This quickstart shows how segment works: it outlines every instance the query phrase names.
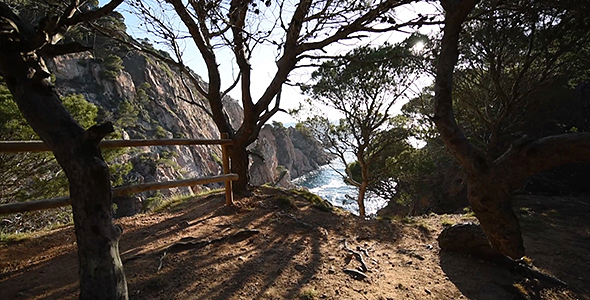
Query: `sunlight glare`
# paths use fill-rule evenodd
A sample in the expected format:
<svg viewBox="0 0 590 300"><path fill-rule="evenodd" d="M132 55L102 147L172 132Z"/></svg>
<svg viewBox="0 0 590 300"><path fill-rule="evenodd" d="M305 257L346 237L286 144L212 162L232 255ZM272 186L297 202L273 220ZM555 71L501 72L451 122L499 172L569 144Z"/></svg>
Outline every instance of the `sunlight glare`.
<svg viewBox="0 0 590 300"><path fill-rule="evenodd" d="M412 51L416 53L420 53L423 49L424 47L424 43L422 41L418 41L412 48Z"/></svg>

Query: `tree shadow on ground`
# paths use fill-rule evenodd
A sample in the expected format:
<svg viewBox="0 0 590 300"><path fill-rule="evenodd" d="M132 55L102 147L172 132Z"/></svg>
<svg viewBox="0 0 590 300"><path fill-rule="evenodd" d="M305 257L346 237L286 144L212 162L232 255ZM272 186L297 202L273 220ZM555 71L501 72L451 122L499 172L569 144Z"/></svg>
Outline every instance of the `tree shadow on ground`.
<svg viewBox="0 0 590 300"><path fill-rule="evenodd" d="M590 199L583 197L562 197L532 196L518 196L514 202L514 208L520 220L527 255L541 271L554 276L566 282L571 290L576 294L574 298L585 299L590 299L590 293L587 288L587 275L590 271L590 264L588 258L590 251L590 221L588 217L590 213ZM448 277L468 299L519 299L513 284L523 282L523 276L509 271L505 268L470 257L464 255L442 252L440 256L441 267ZM575 299L569 294L557 299Z"/></svg>
<svg viewBox="0 0 590 300"><path fill-rule="evenodd" d="M515 299L514 291L512 290L513 276L507 269L503 269L490 263L484 262L465 255L451 253L441 252L440 257L440 265L447 276L455 285L467 299L489 300L504 299Z"/></svg>
<svg viewBox="0 0 590 300"><path fill-rule="evenodd" d="M310 284L318 280L318 274L327 272L324 262L328 260L327 255L334 255L321 249L326 245L338 245L343 237L357 242L376 238L393 243L400 239L402 234L390 223L360 220L349 215L343 218L339 213L323 212L304 203L299 203L293 207L283 207L272 197L250 197L238 202L238 208L226 208L222 194L189 200L170 211L160 214L146 214L123 218L115 222L123 225L124 231L120 241L120 250L129 287L130 299L226 299L243 297L253 299L289 299L298 297ZM42 262L35 264L24 263L19 268L14 266L15 271L5 271L11 266L6 266L0 276L0 286L3 298L10 299L76 299L78 294L77 261L73 229L69 227L55 233L46 234L42 239L60 245L61 254L42 259L43 253L27 253ZM231 235L243 229L259 229L260 233L244 240L232 242L228 240L198 248L164 255L164 251L173 244L186 238L197 241L208 241ZM20 247L35 247L39 245L38 239L23 242ZM70 242L65 246L65 234Z"/></svg>
<svg viewBox="0 0 590 300"><path fill-rule="evenodd" d="M31 238L15 243L6 243L0 244L0 252L2 252L0 263L0 294L2 299L61 299L66 295L77 295L78 289L78 280L77 276L78 262L74 243L75 239L73 225L53 230L41 236ZM30 249L42 249L42 253L31 253Z"/></svg>
<svg viewBox="0 0 590 300"><path fill-rule="evenodd" d="M200 249L190 250L165 257L162 269L154 272L159 276L141 276L130 278L131 299L142 299L142 290L152 294L154 285L158 290L167 289L178 298L213 299L228 299L233 297L290 299L298 296L306 285L316 278L322 267L322 257L321 246L328 242L324 233L330 230L348 230L359 234L350 237L359 240L380 236L393 240L398 236L390 226L381 226L376 222L342 219L335 214L314 209L308 206L304 209L282 208L271 200L250 199L251 204L243 204L242 211L228 214L226 209L217 209L191 221L188 225L209 223L230 225L220 232L198 232L198 227L191 235L196 240L213 239L244 228L261 228L261 233L245 241L233 245L229 244L209 245ZM157 264L152 253L152 265L146 265L144 260L130 268L146 270L154 268ZM174 287L165 287L157 283L162 281L156 278L179 279ZM169 219L165 223L174 224L192 213L188 212L182 217ZM192 277L187 281L186 276Z"/></svg>

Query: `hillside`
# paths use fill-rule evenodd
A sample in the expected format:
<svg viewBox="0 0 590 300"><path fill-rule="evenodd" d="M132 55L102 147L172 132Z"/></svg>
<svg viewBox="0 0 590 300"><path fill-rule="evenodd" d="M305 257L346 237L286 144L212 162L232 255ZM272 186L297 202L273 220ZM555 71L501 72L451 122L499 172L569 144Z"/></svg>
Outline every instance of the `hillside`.
<svg viewBox="0 0 590 300"><path fill-rule="evenodd" d="M475 220L470 214L434 215L407 218L400 221L371 220L363 221L342 210L323 212L319 201L313 205L301 195L288 191L263 188L256 191L254 195L239 202L238 208L224 208L221 195L196 198L171 206L159 213L138 215L117 220L124 230L120 243L120 250L129 286L130 299L492 299L590 299L587 287L589 265L590 224L586 221L590 202L587 198L571 198L520 196L514 206L521 218L528 255L542 271L557 276L569 284L569 289L539 288L541 284L489 263L461 255L441 252L435 239L444 226L454 223ZM77 295L77 261L73 226L0 242L0 289L3 299L75 299ZM343 269L358 269L361 264L344 249L344 242L358 253L366 251L367 279L354 278Z"/></svg>
<svg viewBox="0 0 590 300"><path fill-rule="evenodd" d="M96 58L90 53L75 54L56 57L48 64L54 73L56 87L61 95L82 94L85 99L99 107L99 121L114 121L123 139L170 138L214 139L220 137L217 127L207 112L208 104L187 81L185 83L176 69L138 52L112 52L106 59ZM116 162L123 163L131 162L132 168L128 173L123 175L125 184L150 182L216 175L221 172L220 158L221 154L220 147L197 146L193 147L174 146L136 149L127 153ZM250 175L258 179L252 184L274 183L279 176L278 166L282 166L290 172L294 178L316 169L330 160L317 142L293 129L286 129L278 125L268 125L264 131L258 144L264 143L263 139L282 140L264 148L266 160L257 162ZM242 121L243 113L240 104L229 96L225 98L227 114L236 129ZM164 196L176 193L188 193L201 191L200 185L190 188L182 188L159 192ZM108 57L120 57L117 69L111 73L107 73L111 68ZM218 187L220 184L212 184L208 187ZM296 142L291 141L291 137L297 138ZM143 196L154 196L153 192Z"/></svg>

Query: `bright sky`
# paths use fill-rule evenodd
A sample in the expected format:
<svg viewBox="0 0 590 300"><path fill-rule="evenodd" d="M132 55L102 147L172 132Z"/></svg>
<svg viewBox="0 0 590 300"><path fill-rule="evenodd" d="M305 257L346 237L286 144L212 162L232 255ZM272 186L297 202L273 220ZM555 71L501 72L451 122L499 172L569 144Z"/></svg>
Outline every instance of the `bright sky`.
<svg viewBox="0 0 590 300"><path fill-rule="evenodd" d="M251 59L253 84L251 89L254 99L258 98L264 91L273 77L276 70L275 60L277 53L275 46L259 46L253 54ZM402 41L408 34L397 32L392 32L383 34L371 34L366 40L334 44L325 49L327 54L334 55L345 53L360 45L373 44L381 44L387 41L391 43ZM183 61L207 82L207 70L199 52L192 41L188 40L184 45ZM232 83L237 71L234 62L233 54L228 50L216 52L222 78L222 88L227 87ZM124 2L117 10L124 15L128 33L135 38L148 38L154 43L154 37L146 34L145 30L140 28L140 21L133 15L126 12L129 8ZM281 101L281 108L286 110L298 107L300 102L306 98L297 87L284 85ZM414 18L419 11L423 14L433 13L437 10L432 3L423 2L398 11L395 15L401 20ZM300 82L306 82L313 68L300 68L292 71L289 78L291 83ZM292 123L296 121L287 114L279 112L270 120L286 123ZM239 85L230 92L230 96L239 100L241 91ZM330 118L339 119L338 113L330 109L325 109L326 113ZM155 47L164 50L169 51L166 46L156 44ZM430 28L422 28L423 33L437 29L432 27ZM405 103L400 103L395 108L398 112ZM109 1L101 0L99 4L103 5Z"/></svg>

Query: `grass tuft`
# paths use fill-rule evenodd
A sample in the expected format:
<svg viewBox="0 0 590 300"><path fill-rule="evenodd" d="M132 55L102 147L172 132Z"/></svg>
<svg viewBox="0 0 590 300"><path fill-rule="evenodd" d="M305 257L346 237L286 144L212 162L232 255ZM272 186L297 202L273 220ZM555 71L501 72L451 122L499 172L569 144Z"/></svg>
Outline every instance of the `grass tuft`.
<svg viewBox="0 0 590 300"><path fill-rule="evenodd" d="M275 199L277 203L278 206L282 209L288 210L292 209L296 207L294 203L292 198L287 196L284 196L280 195L282 196L277 196Z"/></svg>
<svg viewBox="0 0 590 300"><path fill-rule="evenodd" d="M303 291L299 294L299 299L310 300L314 299L317 297L318 293L315 289L311 288L312 289L307 289Z"/></svg>
<svg viewBox="0 0 590 300"><path fill-rule="evenodd" d="M13 244L14 243L19 243L27 240L33 237L35 233L31 232L26 232L22 233L11 233L7 234L3 233L0 233L0 242L3 243Z"/></svg>
<svg viewBox="0 0 590 300"><path fill-rule="evenodd" d="M456 224L456 222L448 217L449 216L443 215L441 219L442 226L444 227L448 227L452 226Z"/></svg>
<svg viewBox="0 0 590 300"><path fill-rule="evenodd" d="M195 198L208 196L212 194L218 193L223 191L225 189L214 189L191 195L176 195L166 199L162 198L156 199L154 204L147 208L147 211L158 213L159 212L168 211L172 211L172 212L180 210L180 205L187 201L187 200Z"/></svg>
<svg viewBox="0 0 590 300"><path fill-rule="evenodd" d="M303 190L293 189L289 191L305 199L310 202L311 206L315 208L325 212L329 212L333 210L333 207L331 203L323 199L317 195L310 192Z"/></svg>

